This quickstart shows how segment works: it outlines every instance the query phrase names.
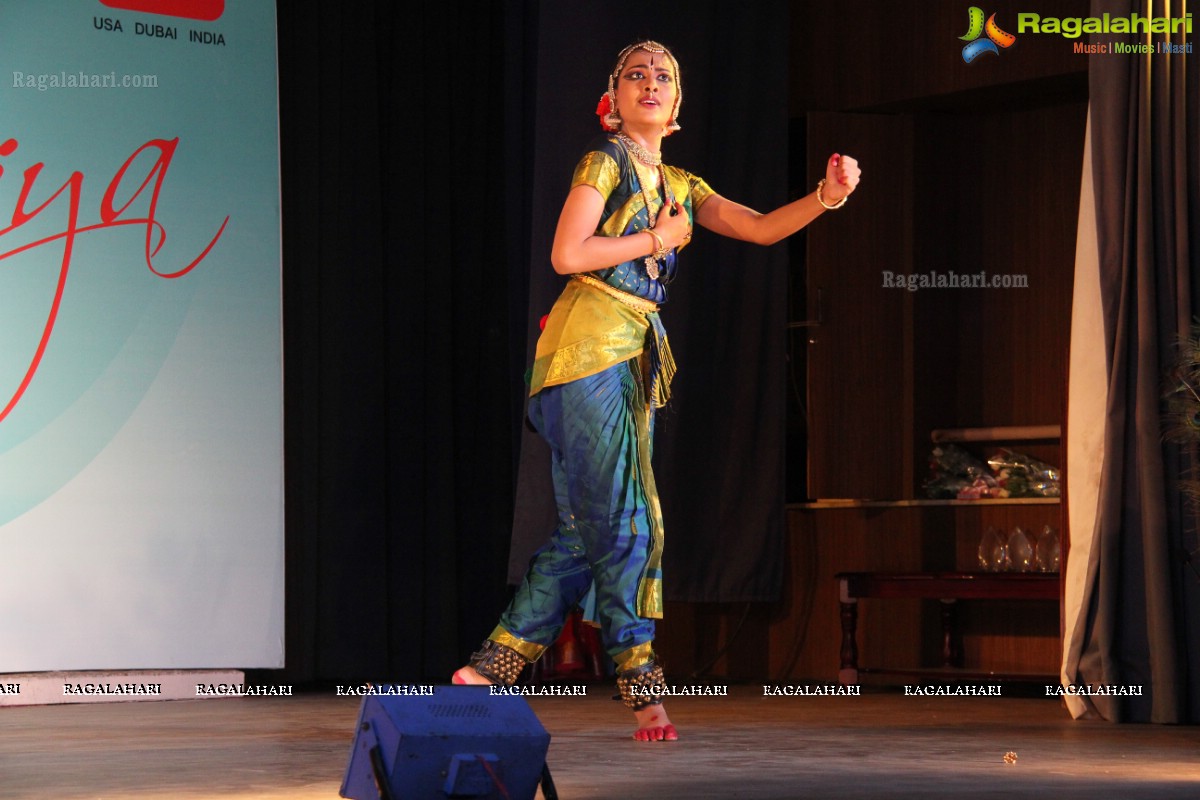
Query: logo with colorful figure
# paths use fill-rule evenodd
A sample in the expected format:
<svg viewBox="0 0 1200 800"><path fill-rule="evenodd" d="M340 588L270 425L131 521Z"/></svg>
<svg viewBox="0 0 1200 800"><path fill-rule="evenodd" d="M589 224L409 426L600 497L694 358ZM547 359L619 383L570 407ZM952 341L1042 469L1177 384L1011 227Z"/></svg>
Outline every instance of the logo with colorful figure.
<svg viewBox="0 0 1200 800"><path fill-rule="evenodd" d="M994 13L985 20L983 9L973 6L968 9L969 27L967 33L958 39L968 42L961 53L965 63L969 64L985 52L999 55L1000 49L1007 49L1017 41L1015 35L1006 32L997 25ZM986 39L980 37L986 34Z"/></svg>

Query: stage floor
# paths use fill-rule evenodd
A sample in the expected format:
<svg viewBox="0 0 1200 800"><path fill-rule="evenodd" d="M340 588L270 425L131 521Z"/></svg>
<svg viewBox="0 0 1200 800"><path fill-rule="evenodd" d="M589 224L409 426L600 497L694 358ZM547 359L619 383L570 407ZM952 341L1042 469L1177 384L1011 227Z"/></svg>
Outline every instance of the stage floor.
<svg viewBox="0 0 1200 800"><path fill-rule="evenodd" d="M1200 796L1200 728L1071 721L1057 699L1006 697L914 697L892 690L865 690L861 697L763 697L762 686L733 686L728 697L674 698L667 706L683 737L675 743L643 744L630 740L631 718L604 687L589 687L589 697L531 698L529 702L552 736L549 762L562 800L636 798L817 798L1056 798L1195 798ZM246 698L125 704L0 708L0 798L116 798L336 798L351 745L359 700L330 693L281 698ZM1016 763L1003 762L1007 752L1016 753Z"/></svg>

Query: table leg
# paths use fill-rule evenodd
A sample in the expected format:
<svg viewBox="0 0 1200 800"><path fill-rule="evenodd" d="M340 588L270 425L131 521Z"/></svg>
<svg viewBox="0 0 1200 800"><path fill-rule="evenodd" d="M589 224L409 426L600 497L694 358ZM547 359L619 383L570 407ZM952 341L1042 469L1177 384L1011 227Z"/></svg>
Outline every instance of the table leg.
<svg viewBox="0 0 1200 800"><path fill-rule="evenodd" d="M941 599L940 603L943 639L942 650L943 667L952 668L961 668L963 664L963 657L961 637L957 622L957 601L953 599Z"/></svg>
<svg viewBox="0 0 1200 800"><path fill-rule="evenodd" d="M840 602L842 634L840 654L839 684L844 685L856 685L858 681L858 652L856 640L857 608L857 599L845 599Z"/></svg>

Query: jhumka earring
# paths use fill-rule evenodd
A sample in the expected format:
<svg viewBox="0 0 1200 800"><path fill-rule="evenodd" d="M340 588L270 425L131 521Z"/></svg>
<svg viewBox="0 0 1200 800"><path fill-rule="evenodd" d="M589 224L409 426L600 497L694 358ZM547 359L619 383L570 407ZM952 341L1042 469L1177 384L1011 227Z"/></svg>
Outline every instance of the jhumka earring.
<svg viewBox="0 0 1200 800"><path fill-rule="evenodd" d="M602 118L602 123L609 131L616 131L621 129L623 121L620 116L616 101L615 93L611 84L612 82L610 77L610 86L607 95L609 100L610 108L609 112Z"/></svg>

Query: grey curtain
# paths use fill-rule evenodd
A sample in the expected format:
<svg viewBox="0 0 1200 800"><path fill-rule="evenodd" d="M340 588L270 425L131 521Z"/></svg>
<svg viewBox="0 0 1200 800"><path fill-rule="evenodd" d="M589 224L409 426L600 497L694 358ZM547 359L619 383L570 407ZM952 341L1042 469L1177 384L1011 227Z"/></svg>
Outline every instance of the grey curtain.
<svg viewBox="0 0 1200 800"><path fill-rule="evenodd" d="M1096 215L1109 396L1104 421L1104 467L1101 478L1094 548L1090 550L1082 616L1063 668L1066 677L1079 683L1141 688L1142 694L1092 697L1093 711L1111 721L1200 722L1200 562L1195 509L1181 499L1177 482L1189 472L1188 453L1163 440L1162 385L1179 337L1187 333L1198 308L1194 276L1200 268L1200 60L1157 52L1145 55L1107 54L1090 56L1090 92ZM1179 16L1189 11L1185 3L1156 0L1092 0L1092 16ZM1138 35L1138 41L1184 43L1193 37L1183 33Z"/></svg>

